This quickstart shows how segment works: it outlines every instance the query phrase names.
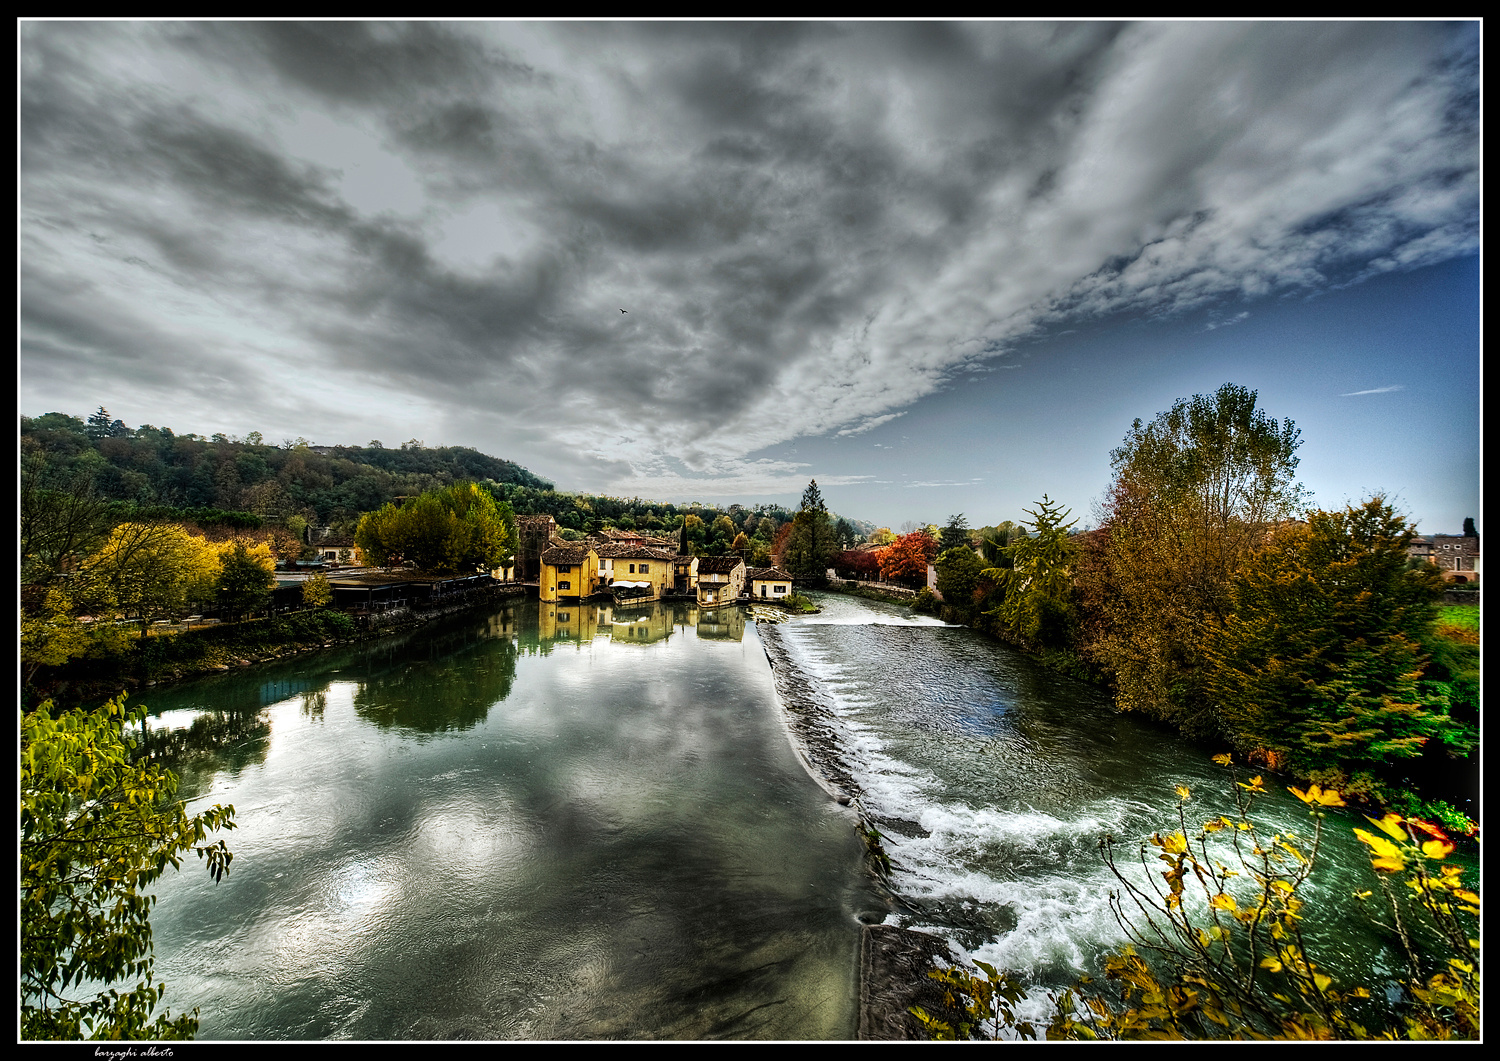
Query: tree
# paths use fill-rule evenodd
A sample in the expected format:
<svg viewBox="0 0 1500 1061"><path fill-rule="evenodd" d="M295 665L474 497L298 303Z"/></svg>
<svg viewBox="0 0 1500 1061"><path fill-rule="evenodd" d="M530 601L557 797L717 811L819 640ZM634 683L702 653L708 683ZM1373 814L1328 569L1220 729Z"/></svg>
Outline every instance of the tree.
<svg viewBox="0 0 1500 1061"><path fill-rule="evenodd" d="M892 582L912 584L924 584L928 565L937 557L938 543L927 531L917 530L900 536L891 545L880 551L880 571L882 579Z"/></svg>
<svg viewBox="0 0 1500 1061"><path fill-rule="evenodd" d="M220 556L221 570L215 582L215 593L220 606L234 619L253 613L265 605L275 587L274 569L266 563L265 559L254 556L242 541L237 540Z"/></svg>
<svg viewBox="0 0 1500 1061"><path fill-rule="evenodd" d="M332 603L333 595L332 588L326 576L320 572L302 583L302 597L304 604L309 607L320 608L326 607Z"/></svg>
<svg viewBox="0 0 1500 1061"><path fill-rule="evenodd" d="M85 623L81 621L81 607L91 607L98 601L83 605L72 591L89 587L55 585L47 588L35 604L29 604L24 596L20 620L20 649L23 683L28 685L43 666L59 666L96 648L108 654L118 654L127 648L129 638L122 628L109 623Z"/></svg>
<svg viewBox="0 0 1500 1061"><path fill-rule="evenodd" d="M977 604L995 585L980 557L967 544L941 551L935 561L937 576L937 589L945 604L956 611L964 621L972 618Z"/></svg>
<svg viewBox="0 0 1500 1061"><path fill-rule="evenodd" d="M443 489L427 492L401 506L393 503L363 517L356 532L356 542L371 562L380 566L411 566L425 572L441 574L469 573L491 569L510 560L516 546L514 517L497 503L491 493L465 481Z"/></svg>
<svg viewBox="0 0 1500 1061"><path fill-rule="evenodd" d="M880 564L877 550L865 549L849 549L841 552L834 558L833 565L837 571L846 576L866 580L877 580L880 574Z"/></svg>
<svg viewBox="0 0 1500 1061"><path fill-rule="evenodd" d="M169 867L176 869L190 849L204 860L216 883L227 873L232 857L224 841L206 843L212 831L233 829L234 807L218 806L190 818L175 796L177 778L149 758L139 758L124 727L145 717L144 707L126 711L122 697L93 712L75 710L52 719L50 702L23 717L21 724L20 832L21 1034L24 1039L188 1038L197 1028L196 1012L173 1019L167 1011L153 1017L165 987L153 982L150 885ZM136 982L123 992L111 986L89 997L85 984L114 984Z"/></svg>
<svg viewBox="0 0 1500 1061"><path fill-rule="evenodd" d="M22 461L19 523L22 582L46 584L98 547L107 532L109 523L106 503L98 496L91 476L82 472L69 476L54 488L46 488L45 462L39 457Z"/></svg>
<svg viewBox="0 0 1500 1061"><path fill-rule="evenodd" d="M1473 517L1466 517L1463 524L1462 535L1465 537L1471 537L1477 540L1479 537Z"/></svg>
<svg viewBox="0 0 1500 1061"><path fill-rule="evenodd" d="M1178 402L1147 425L1137 419L1112 458L1114 477L1095 554L1081 573L1079 587L1087 610L1085 653L1114 673L1118 705L1173 722L1191 736L1208 736L1216 732L1215 716L1203 686L1207 643L1230 609L1230 585L1235 574L1273 526L1299 512L1303 494L1294 477L1300 434L1289 419L1279 423L1256 408L1256 392L1227 383L1212 395Z"/></svg>
<svg viewBox="0 0 1500 1061"><path fill-rule="evenodd" d="M1426 658L1421 644L1432 628L1444 584L1430 564L1408 569L1408 548L1415 533L1381 497L1339 512L1312 511L1307 522L1282 526L1252 558L1233 584L1232 611L1211 643L1208 688L1234 741L1244 750L1326 784L1367 796L1377 787L1382 769L1397 761L1416 758L1434 738L1462 754L1468 750L1464 729L1449 717L1446 691L1420 681Z"/></svg>
<svg viewBox="0 0 1500 1061"><path fill-rule="evenodd" d="M812 480L802 495L801 506L792 523L792 530L783 551L784 562L791 573L804 576L821 576L838 550L835 529L815 480Z"/></svg>
<svg viewBox="0 0 1500 1061"><path fill-rule="evenodd" d="M1030 517L1034 533L1018 535L1009 547L1011 568L986 568L984 576L1005 587L1004 599L992 614L1007 635L1024 645L1058 647L1066 640L1073 608L1073 587L1072 568L1074 552L1068 531L1077 521L1064 522L1070 514L1045 495L1036 508L1023 510Z"/></svg>
<svg viewBox="0 0 1500 1061"><path fill-rule="evenodd" d="M980 530L977 544L981 555L991 566L1002 567L1009 567L1011 563L1008 548L1011 541L1023 533L1018 525L1010 521L1005 521L993 527L987 527Z"/></svg>
<svg viewBox="0 0 1500 1061"><path fill-rule="evenodd" d="M116 526L102 548L85 563L84 578L98 587L98 597L127 614L134 613L142 624L142 637L151 619L179 612L187 600L206 600L220 571L218 551L209 543L174 524L133 522Z"/></svg>
<svg viewBox="0 0 1500 1061"><path fill-rule="evenodd" d="M838 550L832 522L826 510L804 509L793 518L785 547L784 560L787 570L796 575L807 576L823 576Z"/></svg>
<svg viewBox="0 0 1500 1061"><path fill-rule="evenodd" d="M940 538L940 551L969 546L969 530L967 522L963 514L959 513L950 517L947 525L943 528Z"/></svg>
<svg viewBox="0 0 1500 1061"><path fill-rule="evenodd" d="M737 532L735 525L728 516L720 515L711 523L711 537L712 547L715 553L721 554L729 550Z"/></svg>

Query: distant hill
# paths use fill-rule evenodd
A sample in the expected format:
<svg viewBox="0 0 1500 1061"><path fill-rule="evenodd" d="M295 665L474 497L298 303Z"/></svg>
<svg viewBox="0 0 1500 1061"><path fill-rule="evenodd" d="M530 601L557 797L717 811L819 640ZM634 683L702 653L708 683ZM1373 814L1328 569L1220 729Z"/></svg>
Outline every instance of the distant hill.
<svg viewBox="0 0 1500 1061"><path fill-rule="evenodd" d="M276 521L296 514L323 524L349 521L392 500L460 480L489 481L537 490L551 490L554 485L514 463L464 447L426 447L414 441L394 450L377 447L311 446L304 438L278 445L265 444L258 433L243 439L217 435L208 439L146 424L132 429L101 409L86 420L59 412L21 420L21 451L24 471L46 486L58 487L87 478L104 499L147 506L240 511Z"/></svg>

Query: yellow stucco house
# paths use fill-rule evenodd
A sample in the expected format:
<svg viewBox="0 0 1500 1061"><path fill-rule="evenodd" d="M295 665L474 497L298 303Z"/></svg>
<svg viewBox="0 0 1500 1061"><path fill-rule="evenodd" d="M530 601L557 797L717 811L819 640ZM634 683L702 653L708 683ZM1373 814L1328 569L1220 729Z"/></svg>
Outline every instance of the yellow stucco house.
<svg viewBox="0 0 1500 1061"><path fill-rule="evenodd" d="M539 600L551 603L567 600L579 600L593 595L598 577L599 557L591 547L578 544L554 544L543 550L540 557Z"/></svg>
<svg viewBox="0 0 1500 1061"><path fill-rule="evenodd" d="M670 551L646 545L621 543L597 546L598 567L597 576L601 589L618 589L617 597L627 596L630 600L642 603L659 599L672 587L674 578L674 556Z"/></svg>

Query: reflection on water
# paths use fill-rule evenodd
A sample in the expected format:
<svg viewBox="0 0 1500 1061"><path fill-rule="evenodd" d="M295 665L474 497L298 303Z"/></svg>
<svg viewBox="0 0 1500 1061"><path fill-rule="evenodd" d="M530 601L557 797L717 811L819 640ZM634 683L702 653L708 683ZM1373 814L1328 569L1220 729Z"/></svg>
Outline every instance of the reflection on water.
<svg viewBox="0 0 1500 1061"><path fill-rule="evenodd" d="M181 769L187 797L235 804L240 827L227 837L236 856L232 873L217 887L190 866L162 880L154 919L158 964L173 1010L199 1006L204 1039L607 1038L848 1038L854 1031L858 927L854 913L871 907L852 819L803 774L778 720L769 670L752 625L681 602L620 608L514 602L492 614L151 693L148 731Z"/></svg>

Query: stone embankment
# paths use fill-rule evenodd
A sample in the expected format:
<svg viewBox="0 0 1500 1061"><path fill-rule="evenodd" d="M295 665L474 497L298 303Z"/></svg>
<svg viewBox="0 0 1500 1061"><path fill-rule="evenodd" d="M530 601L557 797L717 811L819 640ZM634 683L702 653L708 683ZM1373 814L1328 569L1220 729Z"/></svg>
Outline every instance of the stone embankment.
<svg viewBox="0 0 1500 1061"><path fill-rule="evenodd" d="M946 1006L943 989L926 974L954 962L949 944L937 936L886 924L864 924L861 945L859 1038L863 1040L923 1040L929 1038L909 1010L914 1005L953 1024L962 1017ZM769 623L759 628L792 742L807 771L839 804L852 808L857 820L857 829L867 848L866 866L893 912L903 905L888 884L889 863L874 824L867 817L861 803L862 790L846 764L834 721L808 679L792 664L779 629Z"/></svg>

